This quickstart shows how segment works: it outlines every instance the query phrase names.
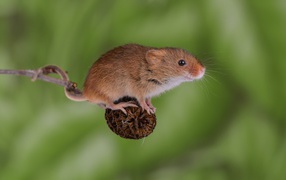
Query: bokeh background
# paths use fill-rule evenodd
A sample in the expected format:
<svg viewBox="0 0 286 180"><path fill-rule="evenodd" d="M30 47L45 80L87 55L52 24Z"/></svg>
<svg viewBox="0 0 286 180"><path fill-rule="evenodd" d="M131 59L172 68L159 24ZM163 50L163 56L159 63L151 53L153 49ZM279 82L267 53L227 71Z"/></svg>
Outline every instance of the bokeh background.
<svg viewBox="0 0 286 180"><path fill-rule="evenodd" d="M82 87L87 72L92 63L102 54L113 47L128 43L137 43L154 47L172 46L187 49L203 61L207 68L207 74L203 80L185 84L152 100L157 109L157 126L153 134L142 140L126 140L112 133L106 124L103 110L92 104L69 101L64 95L62 87L40 81L32 83L29 78L4 75L0 75L0 180L30 180L34 179L49 180L70 180L115 179L119 180L140 179L160 180L187 179L201 180L248 179L286 179L286 63L286 1L280 0L263 1L259 0L222 0L206 1L184 0L179 1L155 0L120 0L116 1L84 0L0 0L0 69L33 69L49 64L56 64L69 71L70 78Z"/></svg>

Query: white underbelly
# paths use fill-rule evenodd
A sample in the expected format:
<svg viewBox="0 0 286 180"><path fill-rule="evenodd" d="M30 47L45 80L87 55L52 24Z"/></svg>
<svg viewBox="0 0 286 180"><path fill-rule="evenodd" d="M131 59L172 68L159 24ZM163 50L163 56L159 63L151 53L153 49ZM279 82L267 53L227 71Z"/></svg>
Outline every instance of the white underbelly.
<svg viewBox="0 0 286 180"><path fill-rule="evenodd" d="M171 80L167 83L166 84L158 85L158 87L153 90L153 91L148 94L148 97L152 97L157 96L164 92L169 90L179 85L183 82L185 81L181 79L174 79L172 80Z"/></svg>

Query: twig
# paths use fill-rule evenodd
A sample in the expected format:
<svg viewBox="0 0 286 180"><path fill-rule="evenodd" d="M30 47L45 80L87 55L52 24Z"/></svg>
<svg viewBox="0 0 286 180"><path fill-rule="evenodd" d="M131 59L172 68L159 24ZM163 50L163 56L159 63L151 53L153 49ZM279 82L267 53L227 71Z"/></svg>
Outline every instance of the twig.
<svg viewBox="0 0 286 180"><path fill-rule="evenodd" d="M82 92L78 89L77 88L77 84L74 82L69 81L69 76L68 78L67 72L63 71L60 67L53 65L47 65L49 66L45 66L36 70L14 70L4 69L0 69L0 74L7 74L12 75L25 76L29 77L34 81L38 79L43 81L55 84L62 86L64 86L66 90L70 92L74 92L76 94L81 94ZM55 73L60 75L61 77L61 79L55 78L47 75L52 73Z"/></svg>

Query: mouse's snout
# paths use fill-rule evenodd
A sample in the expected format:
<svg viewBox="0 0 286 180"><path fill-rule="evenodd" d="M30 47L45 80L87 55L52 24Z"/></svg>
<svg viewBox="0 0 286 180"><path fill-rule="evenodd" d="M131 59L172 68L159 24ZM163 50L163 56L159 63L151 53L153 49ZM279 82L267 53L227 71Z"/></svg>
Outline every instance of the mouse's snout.
<svg viewBox="0 0 286 180"><path fill-rule="evenodd" d="M205 68L202 63L198 61L197 63L196 61L196 63L192 65L191 71L191 75L193 79L200 79L204 76L205 72Z"/></svg>
<svg viewBox="0 0 286 180"><path fill-rule="evenodd" d="M195 79L200 79L204 76L205 72L205 66L204 68L203 66L199 68L197 76L196 75Z"/></svg>

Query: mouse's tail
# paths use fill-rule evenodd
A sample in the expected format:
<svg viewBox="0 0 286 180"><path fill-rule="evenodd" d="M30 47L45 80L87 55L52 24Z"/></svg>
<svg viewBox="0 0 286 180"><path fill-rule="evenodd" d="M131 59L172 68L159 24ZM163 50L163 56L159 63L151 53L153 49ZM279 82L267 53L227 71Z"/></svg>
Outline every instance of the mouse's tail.
<svg viewBox="0 0 286 180"><path fill-rule="evenodd" d="M80 102L81 101L87 101L87 98L86 98L81 90L77 89L76 83L71 83L69 86L65 87L65 93L66 97L70 99L71 100Z"/></svg>

